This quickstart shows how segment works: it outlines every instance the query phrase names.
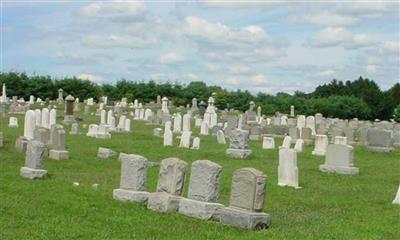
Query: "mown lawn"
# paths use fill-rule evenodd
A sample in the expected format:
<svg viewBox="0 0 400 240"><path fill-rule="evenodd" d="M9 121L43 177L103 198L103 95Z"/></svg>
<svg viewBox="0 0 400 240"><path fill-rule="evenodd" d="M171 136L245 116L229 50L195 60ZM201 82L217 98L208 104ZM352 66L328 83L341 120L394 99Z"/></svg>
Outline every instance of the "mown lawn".
<svg viewBox="0 0 400 240"><path fill-rule="evenodd" d="M176 148L163 148L161 138L152 137L152 127L133 120L132 128L133 132L128 134L112 133L112 140L103 140L85 137L86 129L81 129L83 133L79 136L67 136L67 147L70 152L70 159L66 161L45 160L45 169L49 172L49 176L42 180L29 181L20 177L19 170L24 162L24 155L14 150L15 139L23 133L23 117L19 116L19 129L8 129L8 115L2 115L0 119L0 131L4 133L5 147L0 149L0 239L400 239L400 207L391 204L397 190L400 178L400 149L389 154L367 152L364 147L355 147L355 165L360 168L360 174L356 176L347 176L322 173L318 169L324 158L311 155L312 146L307 146L304 153L298 154L298 162L300 185L302 189L283 188L277 186L278 150L261 150L261 141L252 141L253 156L245 160L231 159L225 156L226 145L218 145L215 137L201 137L201 151ZM223 166L220 198L219 202L228 206L232 173L237 169L244 167L253 167L262 171L268 176L267 193L265 201L264 211L272 215L272 226L266 230L258 231L246 230L222 225L217 222L197 220L175 213L163 214L147 210L144 205L118 202L112 199L112 190L119 187L120 165L117 159L101 160L96 157L99 146L107 147L119 152L140 154L152 161L159 161L168 157L178 157L190 163L196 160L207 159L215 162ZM158 167L152 167L149 171L148 184L149 191L154 191L157 183ZM80 115L86 124L99 122L99 117ZM94 183L100 184L96 191L91 187ZM73 182L80 182L80 187L73 186ZM184 196L188 193L186 185ZM276 144L280 145L281 141L277 140Z"/></svg>

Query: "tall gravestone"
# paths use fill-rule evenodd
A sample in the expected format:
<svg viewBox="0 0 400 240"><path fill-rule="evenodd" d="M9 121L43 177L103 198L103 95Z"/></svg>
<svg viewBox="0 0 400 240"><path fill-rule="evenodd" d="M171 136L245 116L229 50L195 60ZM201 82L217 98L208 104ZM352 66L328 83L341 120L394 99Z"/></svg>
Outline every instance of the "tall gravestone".
<svg viewBox="0 0 400 240"><path fill-rule="evenodd" d="M69 151L66 150L65 145L65 133L64 129L60 129L54 128L53 132L52 141L52 145L51 143L52 148L49 152L49 157L50 159L59 160L65 160L69 159Z"/></svg>
<svg viewBox="0 0 400 240"><path fill-rule="evenodd" d="M230 157L237 158L245 158L251 155L252 151L249 147L249 132L245 130L236 129L232 131L230 137L229 135L230 140L230 144L228 149L226 151L226 155Z"/></svg>
<svg viewBox="0 0 400 240"><path fill-rule="evenodd" d="M223 205L218 203L216 203L218 199L219 195L220 185L220 178L222 170L221 166L208 160L198 160L194 162L193 161L190 178L188 197L186 198L182 198L179 205L179 213L196 218L203 219L211 219L215 214Z"/></svg>
<svg viewBox="0 0 400 240"><path fill-rule="evenodd" d="M374 128L372 128L367 130L367 148L369 151L382 152L390 152L394 150L391 138L391 131L387 130L380 129Z"/></svg>
<svg viewBox="0 0 400 240"><path fill-rule="evenodd" d="M20 175L25 178L32 179L38 179L42 178L47 175L47 171L43 169L43 159L46 149L46 145L38 141L32 140L30 141L29 141L27 146L25 162L25 166L21 167L20 171Z"/></svg>
<svg viewBox="0 0 400 240"><path fill-rule="evenodd" d="M121 167L120 188L113 191L113 198L120 201L139 202L146 202L148 198L149 194L146 190L147 171L149 164L148 160L142 156L139 155L129 154L120 155Z"/></svg>
<svg viewBox="0 0 400 240"><path fill-rule="evenodd" d="M327 147L328 145L328 137L325 135L318 135L318 133L315 137L315 144L313 152L312 150L312 155L321 156L325 156Z"/></svg>
<svg viewBox="0 0 400 240"><path fill-rule="evenodd" d="M271 224L270 215L262 212L264 204L267 177L261 172L253 168L243 168L238 170L233 175L230 202L229 207L222 208L219 212L219 219L222 224L230 225L244 228L255 229L265 229Z"/></svg>
<svg viewBox="0 0 400 240"><path fill-rule="evenodd" d="M149 194L147 208L154 211L163 212L174 212L179 210L179 204L183 190L184 181L187 163L177 158L168 158L161 161L159 176L156 192Z"/></svg>
<svg viewBox="0 0 400 240"><path fill-rule="evenodd" d="M76 122L74 115L74 102L75 98L71 95L68 95L65 99L66 103L66 112L64 118L64 123L69 124Z"/></svg>
<svg viewBox="0 0 400 240"><path fill-rule="evenodd" d="M296 188L299 188L298 172L297 161L297 151L293 149L284 148L280 148L282 149L279 149L279 156L278 177L278 185L281 186L288 186Z"/></svg>

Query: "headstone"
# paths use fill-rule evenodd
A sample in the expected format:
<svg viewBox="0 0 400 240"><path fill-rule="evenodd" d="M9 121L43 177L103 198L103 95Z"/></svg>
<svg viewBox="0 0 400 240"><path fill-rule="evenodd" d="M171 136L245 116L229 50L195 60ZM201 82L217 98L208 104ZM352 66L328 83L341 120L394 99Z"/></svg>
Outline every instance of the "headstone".
<svg viewBox="0 0 400 240"><path fill-rule="evenodd" d="M49 119L48 128L50 129L52 125L56 124L56 122L57 114L55 109L51 109L49 113Z"/></svg>
<svg viewBox="0 0 400 240"><path fill-rule="evenodd" d="M226 151L226 155L233 158L245 158L251 155L252 151L249 147L249 132L245 130L236 129L232 131L230 137L229 135L230 140L230 144L228 149Z"/></svg>
<svg viewBox="0 0 400 240"><path fill-rule="evenodd" d="M163 129L161 128L154 128L153 131L153 136L158 137L162 137L163 135Z"/></svg>
<svg viewBox="0 0 400 240"><path fill-rule="evenodd" d="M182 130L182 117L180 113L176 113L176 114L173 120L173 132L178 133L180 133Z"/></svg>
<svg viewBox="0 0 400 240"><path fill-rule="evenodd" d="M334 140L334 144L338 144L347 145L347 137L337 136L335 136Z"/></svg>
<svg viewBox="0 0 400 240"><path fill-rule="evenodd" d="M43 159L46 149L46 145L38 141L32 140L30 141L29 141L27 146L25 162L25 166L20 168L20 175L25 178L32 179L39 179L44 177L47 173L47 171L43 169Z"/></svg>
<svg viewBox="0 0 400 240"><path fill-rule="evenodd" d="M96 124L90 124L88 128L88 132L87 132L86 136L90 137L94 137L94 139L97 135L98 129L98 125Z"/></svg>
<svg viewBox="0 0 400 240"><path fill-rule="evenodd" d="M164 137L163 145L166 146L173 146L173 134L171 130L170 129L166 129L164 132L163 139Z"/></svg>
<svg viewBox="0 0 400 240"><path fill-rule="evenodd" d="M263 149L275 149L275 142L273 137L263 137L263 141L262 146Z"/></svg>
<svg viewBox="0 0 400 240"><path fill-rule="evenodd" d="M332 172L341 174L352 175L358 174L359 169L353 166L353 147L348 145L332 144L328 144L325 160L325 164L319 166L321 172Z"/></svg>
<svg viewBox="0 0 400 240"><path fill-rule="evenodd" d="M74 102L75 98L73 96L69 95L65 98L66 104L66 113L64 117L64 123L68 124L73 123L76 121L74 115L74 110L73 112L74 106Z"/></svg>
<svg viewBox="0 0 400 240"><path fill-rule="evenodd" d="M394 150L391 139L391 131L387 130L383 130L374 128L372 128L367 130L367 150L377 152L390 152Z"/></svg>
<svg viewBox="0 0 400 240"><path fill-rule="evenodd" d="M55 134L53 137L51 147L52 145L52 149L49 152L49 157L50 159L59 160L67 160L69 157L69 151L66 150L65 145L65 133L64 129L55 129Z"/></svg>
<svg viewBox="0 0 400 240"><path fill-rule="evenodd" d="M179 208L179 204L183 190L184 181L187 163L177 158L168 158L161 161L159 176L157 187L157 191L153 193L150 193L148 200L147 208L155 211L162 212L176 212Z"/></svg>
<svg viewBox="0 0 400 240"><path fill-rule="evenodd" d="M114 151L108 148L99 147L98 150L97 157L103 159L109 159L113 157L117 156L117 152Z"/></svg>
<svg viewBox="0 0 400 240"><path fill-rule="evenodd" d="M35 109L35 116L36 126L39 127L40 127L42 123L41 120L41 116L42 114L40 109Z"/></svg>
<svg viewBox="0 0 400 240"><path fill-rule="evenodd" d="M287 148L289 149L291 147L292 139L290 136L285 136L284 141L283 139L282 146L279 148Z"/></svg>
<svg viewBox="0 0 400 240"><path fill-rule="evenodd" d="M18 128L18 118L14 117L10 117L9 120L9 122L8 127L13 128Z"/></svg>
<svg viewBox="0 0 400 240"><path fill-rule="evenodd" d="M147 159L139 155L129 154L125 154L120 156L121 165L121 169L120 188L113 191L113 198L120 201L139 202L146 202L149 196L149 194L146 190L147 170L149 163Z"/></svg>
<svg viewBox="0 0 400 240"><path fill-rule="evenodd" d="M300 138L300 130L296 127L292 127L290 128L289 129L289 135L291 138L291 143L295 143L297 140L298 139Z"/></svg>
<svg viewBox="0 0 400 240"><path fill-rule="evenodd" d="M301 139L297 139L296 144L295 142L294 150L297 150L295 151L300 153L303 152L304 142L305 141Z"/></svg>
<svg viewBox="0 0 400 240"><path fill-rule="evenodd" d="M281 148L280 150L279 148L279 156L278 177L278 185L281 186L288 186L296 188L299 188L298 172L297 161L297 151L294 149Z"/></svg>
<svg viewBox="0 0 400 240"><path fill-rule="evenodd" d="M190 143L191 133L193 132L189 131L183 131L181 137L179 147L184 148L190 148Z"/></svg>
<svg viewBox="0 0 400 240"><path fill-rule="evenodd" d="M400 184L396 195L392 203L392 204L396 204L400 205Z"/></svg>
<svg viewBox="0 0 400 240"><path fill-rule="evenodd" d="M243 168L238 170L233 175L230 202L230 207L222 208L219 212L219 219L222 224L251 229L265 229L271 224L270 215L262 212L265 197L267 177L261 172L253 168Z"/></svg>
<svg viewBox="0 0 400 240"><path fill-rule="evenodd" d="M226 144L225 136L223 131L222 130L218 130L217 133L217 140L218 144Z"/></svg>
<svg viewBox="0 0 400 240"><path fill-rule="evenodd" d="M50 128L49 125L49 109L47 108L43 108L41 112L42 116L41 114L41 126L45 128Z"/></svg>
<svg viewBox="0 0 400 240"><path fill-rule="evenodd" d="M192 146L191 149L198 150L200 149L200 141L201 141L199 137L195 137L193 140Z"/></svg>
<svg viewBox="0 0 400 240"><path fill-rule="evenodd" d="M310 128L302 128L301 133L301 139L303 139L305 144L308 144L312 143L312 129Z"/></svg>
<svg viewBox="0 0 400 240"><path fill-rule="evenodd" d="M315 146L313 152L312 150L312 155L321 156L325 156L327 147L328 145L328 137L325 135L316 135L315 138Z"/></svg>
<svg viewBox="0 0 400 240"><path fill-rule="evenodd" d="M131 121L128 117L126 120L125 118L124 131L125 132L131 132Z"/></svg>
<svg viewBox="0 0 400 240"><path fill-rule="evenodd" d="M222 204L216 203L218 199L219 195L220 185L220 178L222 170L221 166L208 160L198 160L193 162L191 172L189 186L188 198L182 198L179 205L179 213L188 216L196 218L201 219L207 220L213 218L218 210L224 206Z"/></svg>
<svg viewBox="0 0 400 240"><path fill-rule="evenodd" d="M209 135L209 130L208 123L206 121L202 121L200 131L200 135Z"/></svg>
<svg viewBox="0 0 400 240"><path fill-rule="evenodd" d="M188 114L184 114L183 119L183 124L182 131L191 131L191 116Z"/></svg>
<svg viewBox="0 0 400 240"><path fill-rule="evenodd" d="M78 135L80 134L79 127L78 123L73 123L71 126L71 131L68 133L71 135Z"/></svg>
<svg viewBox="0 0 400 240"><path fill-rule="evenodd" d="M290 107L290 117L294 117L295 115L295 108L292 104Z"/></svg>

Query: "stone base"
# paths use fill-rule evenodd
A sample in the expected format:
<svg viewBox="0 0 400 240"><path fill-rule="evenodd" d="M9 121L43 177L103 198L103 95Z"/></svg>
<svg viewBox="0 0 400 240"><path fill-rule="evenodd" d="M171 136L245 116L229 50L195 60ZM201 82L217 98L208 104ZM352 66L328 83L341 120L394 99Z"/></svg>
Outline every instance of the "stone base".
<svg viewBox="0 0 400 240"><path fill-rule="evenodd" d="M69 151L63 150L65 151L53 150L53 149L49 151L49 157L50 159L59 160L68 160L69 158Z"/></svg>
<svg viewBox="0 0 400 240"><path fill-rule="evenodd" d="M312 155L321 156L325 156L326 155L326 151L317 151L313 150L312 153Z"/></svg>
<svg viewBox="0 0 400 240"><path fill-rule="evenodd" d="M47 175L47 171L43 169L35 169L27 167L21 167L20 171L20 175L25 178L32 179L40 179L46 176Z"/></svg>
<svg viewBox="0 0 400 240"><path fill-rule="evenodd" d="M195 218L206 220L212 219L218 209L225 207L221 204L217 203L204 202L190 199L186 198L182 198L179 205L179 213L188 216Z"/></svg>
<svg viewBox="0 0 400 240"><path fill-rule="evenodd" d="M71 124L76 122L75 117L72 115L65 115L64 118L63 123L66 124Z"/></svg>
<svg viewBox="0 0 400 240"><path fill-rule="evenodd" d="M28 140L24 137L22 136L18 138L17 139L15 145L15 147L18 152L25 153L27 149Z"/></svg>
<svg viewBox="0 0 400 240"><path fill-rule="evenodd" d="M232 207L222 208L219 212L219 219L222 224L234 226L243 228L254 229L265 229L269 227L271 222L271 218L269 214L265 213L256 212L252 212L240 209L230 208Z"/></svg>
<svg viewBox="0 0 400 240"><path fill-rule="evenodd" d="M250 135L249 138L251 140L260 140L261 138L261 136L259 135Z"/></svg>
<svg viewBox="0 0 400 240"><path fill-rule="evenodd" d="M375 152L391 152L395 149L392 147L383 147L371 146L367 146L367 150Z"/></svg>
<svg viewBox="0 0 400 240"><path fill-rule="evenodd" d="M158 212L174 212L178 211L179 207L179 203L182 197L173 195L163 192L155 192L149 194L147 208Z"/></svg>
<svg viewBox="0 0 400 240"><path fill-rule="evenodd" d="M148 200L149 192L141 191L136 191L121 189L114 189L113 192L113 198L116 200L126 202L136 202L143 203L147 201Z"/></svg>
<svg viewBox="0 0 400 240"><path fill-rule="evenodd" d="M226 151L226 155L233 158L239 158L243 159L248 157L252 152L252 150L248 149L234 149L228 148Z"/></svg>
<svg viewBox="0 0 400 240"><path fill-rule="evenodd" d="M340 166L324 165L320 165L319 167L320 171L324 172L335 173L343 174L348 175L355 175L359 173L359 169L356 167L348 167Z"/></svg>

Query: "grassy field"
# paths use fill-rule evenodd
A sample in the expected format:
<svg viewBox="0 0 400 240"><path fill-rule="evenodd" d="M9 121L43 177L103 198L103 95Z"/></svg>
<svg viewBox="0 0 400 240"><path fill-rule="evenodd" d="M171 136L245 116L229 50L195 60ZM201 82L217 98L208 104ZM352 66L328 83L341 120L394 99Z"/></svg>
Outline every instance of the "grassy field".
<svg viewBox="0 0 400 240"><path fill-rule="evenodd" d="M397 190L400 178L400 149L389 154L368 152L362 147L356 147L354 155L356 166L360 168L360 174L356 176L349 176L321 173L318 168L325 158L311 155L312 146L306 146L304 153L298 154L298 162L300 185L303 189L277 187L278 150L262 150L260 141L250 142L254 154L246 160L231 159L225 156L226 145L218 145L215 137L201 137L201 150L188 150L175 147L167 148L162 147L162 138L153 137L152 132L153 127L133 120L132 127L133 132L128 134L112 133L112 140L103 140L85 137L86 129L80 129L85 133L78 136L67 135L67 147L70 152L70 159L66 161L45 160L44 165L49 174L46 179L30 181L19 176L19 169L24 163L24 155L14 150L15 139L23 133L23 117L19 116L20 127L16 129L7 128L8 115L2 115L0 119L0 131L4 133L5 147L0 148L0 239L400 239L400 207L391 204ZM268 176L267 190L264 211L272 215L272 224L269 229L261 231L246 230L222 225L217 222L197 220L175 213L163 214L147 210L144 205L118 202L112 199L112 190L119 187L120 165L117 159L101 160L96 157L98 147L107 147L119 152L140 154L152 161L159 161L168 157L177 157L190 163L196 160L207 159L215 162L223 166L220 198L219 202L228 206L232 173L237 169L244 167L253 167L262 171ZM153 167L149 170L148 183L148 191L155 191L159 167ZM80 115L85 124L99 122L99 117ZM95 191L91 186L96 183L100 185ZM73 186L73 182L80 182L80 187ZM188 193L186 185L184 196ZM185 178L189 179L190 170ZM276 144L282 144L279 139ZM179 143L175 139L175 146Z"/></svg>

